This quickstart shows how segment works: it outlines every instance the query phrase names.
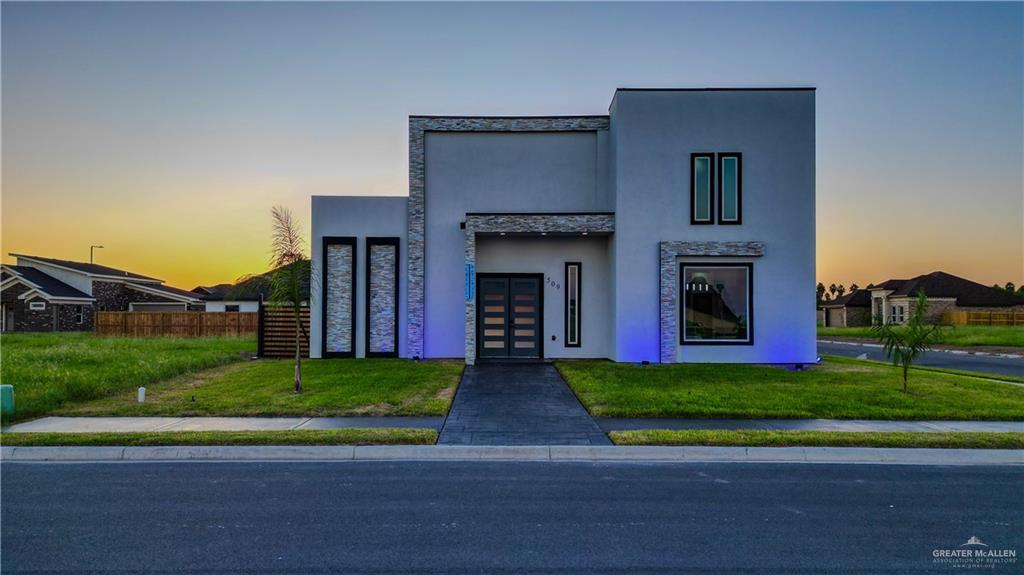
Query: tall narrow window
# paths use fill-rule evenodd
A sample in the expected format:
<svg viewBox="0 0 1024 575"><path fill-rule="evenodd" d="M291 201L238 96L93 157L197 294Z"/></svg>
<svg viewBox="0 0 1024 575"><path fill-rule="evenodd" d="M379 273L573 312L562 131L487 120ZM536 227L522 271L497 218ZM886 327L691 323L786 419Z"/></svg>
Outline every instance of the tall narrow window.
<svg viewBox="0 0 1024 575"><path fill-rule="evenodd" d="M565 267L565 336L565 347L581 347L581 289L580 285L581 273L581 262L566 262Z"/></svg>
<svg viewBox="0 0 1024 575"><path fill-rule="evenodd" d="M720 224L741 224L742 176L742 155L738 152L722 153L718 155L719 163L718 198L718 219Z"/></svg>
<svg viewBox="0 0 1024 575"><path fill-rule="evenodd" d="M714 155L710 153L693 153L691 157L691 224L713 224L713 204L712 188L714 177Z"/></svg>

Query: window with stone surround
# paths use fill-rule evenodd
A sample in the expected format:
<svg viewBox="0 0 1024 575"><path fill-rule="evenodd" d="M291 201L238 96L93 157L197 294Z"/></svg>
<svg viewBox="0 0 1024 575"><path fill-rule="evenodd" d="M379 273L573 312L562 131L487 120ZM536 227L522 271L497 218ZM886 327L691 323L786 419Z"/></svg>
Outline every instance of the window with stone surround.
<svg viewBox="0 0 1024 575"><path fill-rule="evenodd" d="M752 264L746 263L729 264L681 263L680 268L681 320L680 343L684 345L749 345L753 343L752 320L753 311L752 296Z"/></svg>

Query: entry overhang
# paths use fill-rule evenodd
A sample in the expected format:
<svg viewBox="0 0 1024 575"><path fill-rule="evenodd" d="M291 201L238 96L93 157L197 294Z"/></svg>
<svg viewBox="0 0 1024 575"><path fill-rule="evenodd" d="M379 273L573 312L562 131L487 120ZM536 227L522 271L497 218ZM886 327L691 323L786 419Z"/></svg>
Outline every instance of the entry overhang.
<svg viewBox="0 0 1024 575"><path fill-rule="evenodd" d="M467 270L475 270L476 262L476 235L494 236L507 235L529 236L606 235L614 234L615 214L610 212L586 212L584 213L467 213L462 225L465 241L465 262ZM472 365L476 359L476 302L468 289L465 304L465 359L467 364Z"/></svg>
<svg viewBox="0 0 1024 575"><path fill-rule="evenodd" d="M608 235L614 233L615 215L610 212L586 212L582 213L467 213L463 224L466 234L493 235L523 235L530 236L553 235Z"/></svg>

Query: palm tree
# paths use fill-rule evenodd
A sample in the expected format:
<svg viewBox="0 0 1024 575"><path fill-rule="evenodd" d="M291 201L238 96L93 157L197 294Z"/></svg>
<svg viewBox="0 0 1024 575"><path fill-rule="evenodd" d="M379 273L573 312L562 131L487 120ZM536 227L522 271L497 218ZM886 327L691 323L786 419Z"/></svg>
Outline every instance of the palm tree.
<svg viewBox="0 0 1024 575"><path fill-rule="evenodd" d="M846 288L841 284L840 283L837 287L837 292L839 297L842 297L846 291Z"/></svg>
<svg viewBox="0 0 1024 575"><path fill-rule="evenodd" d="M858 284L857 283L853 283L850 287L850 293L853 293L859 290L860 289Z"/></svg>
<svg viewBox="0 0 1024 575"><path fill-rule="evenodd" d="M925 323L925 314L927 306L927 297L923 291L919 291L908 323L904 326L882 323L881 318L876 318L876 324L872 329L873 333L883 345L886 355L892 360L894 365L902 366L903 384L903 392L908 393L908 374L910 366L921 354L929 349L930 345L937 342L941 333L941 327L937 325L929 325Z"/></svg>
<svg viewBox="0 0 1024 575"><path fill-rule="evenodd" d="M1007 282L1005 285L1005 291L1006 291L1012 294L1016 292L1016 287L1014 283L1012 282Z"/></svg>
<svg viewBox="0 0 1024 575"><path fill-rule="evenodd" d="M834 282L829 286L828 290L829 292L833 297L834 298L838 290L837 286Z"/></svg>
<svg viewBox="0 0 1024 575"><path fill-rule="evenodd" d="M824 296L826 289L823 283L818 282L816 286L816 301L819 306L824 300Z"/></svg>
<svg viewBox="0 0 1024 575"><path fill-rule="evenodd" d="M290 306L294 312L295 328L295 355L294 388L295 393L302 393L301 370L301 339L305 329L301 320L303 287L309 280L311 269L310 260L305 256L300 228L289 209L276 205L272 210L273 232L271 264L274 269L270 282L269 300L278 304Z"/></svg>

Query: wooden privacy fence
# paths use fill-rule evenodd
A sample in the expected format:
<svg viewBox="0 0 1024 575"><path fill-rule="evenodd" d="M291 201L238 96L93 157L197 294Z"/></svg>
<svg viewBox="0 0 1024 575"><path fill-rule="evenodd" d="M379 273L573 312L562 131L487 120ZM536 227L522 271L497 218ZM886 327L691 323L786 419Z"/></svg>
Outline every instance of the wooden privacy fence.
<svg viewBox="0 0 1024 575"><path fill-rule="evenodd" d="M169 336L189 338L215 336L243 336L257 334L258 322L258 314L254 312L214 312L192 311L168 312L116 312L104 311L95 313L95 334L103 336L143 337Z"/></svg>
<svg viewBox="0 0 1024 575"><path fill-rule="evenodd" d="M262 304L259 312L260 320L258 344L258 356L263 357L279 357L290 358L295 356L295 324L294 311L292 307ZM300 349L302 357L309 357L309 344L310 312L308 306L302 306L300 314Z"/></svg>
<svg viewBox="0 0 1024 575"><path fill-rule="evenodd" d="M980 311L976 312L968 311L943 312L942 323L948 325L979 325L1002 326L1017 326L1024 327L1024 311L1007 311L1003 312L987 311Z"/></svg>

